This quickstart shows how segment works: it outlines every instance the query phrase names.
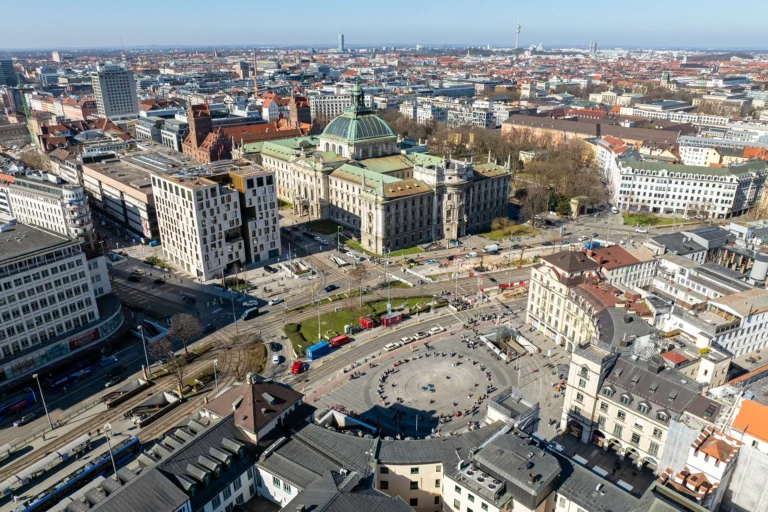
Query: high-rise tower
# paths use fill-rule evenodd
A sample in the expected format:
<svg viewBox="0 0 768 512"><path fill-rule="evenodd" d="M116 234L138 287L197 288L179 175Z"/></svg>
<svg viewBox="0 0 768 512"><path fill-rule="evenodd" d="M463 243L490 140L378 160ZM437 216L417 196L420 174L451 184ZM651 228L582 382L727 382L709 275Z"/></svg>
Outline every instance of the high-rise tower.
<svg viewBox="0 0 768 512"><path fill-rule="evenodd" d="M338 34L338 38L337 51L340 52L345 52L344 34Z"/></svg>
<svg viewBox="0 0 768 512"><path fill-rule="evenodd" d="M519 37L521 29L520 20L518 17L518 22L516 28L516 40L515 49L518 50L519 48Z"/></svg>

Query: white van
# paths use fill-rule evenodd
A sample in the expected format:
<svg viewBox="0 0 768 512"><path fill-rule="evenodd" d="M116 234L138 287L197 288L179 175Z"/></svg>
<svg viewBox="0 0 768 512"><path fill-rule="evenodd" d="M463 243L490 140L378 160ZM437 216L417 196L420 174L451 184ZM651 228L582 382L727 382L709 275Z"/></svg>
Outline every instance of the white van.
<svg viewBox="0 0 768 512"><path fill-rule="evenodd" d="M430 334L435 334L440 333L445 331L445 328L444 328L440 326L434 326L436 327L432 327L429 331Z"/></svg>
<svg viewBox="0 0 768 512"><path fill-rule="evenodd" d="M383 347L385 351L389 351L393 350L398 347L398 344L394 343L388 343Z"/></svg>

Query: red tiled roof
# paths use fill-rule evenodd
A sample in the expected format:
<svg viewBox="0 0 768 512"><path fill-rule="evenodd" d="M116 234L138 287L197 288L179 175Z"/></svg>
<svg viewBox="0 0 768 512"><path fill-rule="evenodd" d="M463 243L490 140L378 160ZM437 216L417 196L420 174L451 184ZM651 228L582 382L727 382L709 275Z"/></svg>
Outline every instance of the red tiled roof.
<svg viewBox="0 0 768 512"><path fill-rule="evenodd" d="M675 351L671 350L662 354L662 357L669 361L674 365L678 365L688 361L688 359Z"/></svg>

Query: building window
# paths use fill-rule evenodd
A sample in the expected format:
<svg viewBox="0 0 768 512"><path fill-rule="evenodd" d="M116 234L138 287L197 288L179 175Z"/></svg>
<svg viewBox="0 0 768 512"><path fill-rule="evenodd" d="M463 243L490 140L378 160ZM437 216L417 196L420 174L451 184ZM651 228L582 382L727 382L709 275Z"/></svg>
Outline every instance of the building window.
<svg viewBox="0 0 768 512"><path fill-rule="evenodd" d="M608 405L606 402L602 401L600 403L600 410L604 411L608 411Z"/></svg>
<svg viewBox="0 0 768 512"><path fill-rule="evenodd" d="M283 484L283 488L286 493L290 494L292 490L291 485L286 481L284 481Z"/></svg>
<svg viewBox="0 0 768 512"><path fill-rule="evenodd" d="M241 478L239 477L235 479L233 483L234 489L236 491L240 489L242 485Z"/></svg>
<svg viewBox="0 0 768 512"><path fill-rule="evenodd" d="M455 498L453 505L456 510L460 510L460 501L456 499Z"/></svg>
<svg viewBox="0 0 768 512"><path fill-rule="evenodd" d="M279 488L280 488L281 484L281 482L277 477L273 477L273 486Z"/></svg>
<svg viewBox="0 0 768 512"><path fill-rule="evenodd" d="M566 498L561 496L559 499L559 507L565 507L566 503Z"/></svg>
<svg viewBox="0 0 768 512"><path fill-rule="evenodd" d="M598 416L598 425L602 428L605 426L606 422L606 418L602 416Z"/></svg>
<svg viewBox="0 0 768 512"><path fill-rule="evenodd" d="M651 456L655 456L654 457L658 455L659 447L658 443L650 442L648 452Z"/></svg>
<svg viewBox="0 0 768 512"><path fill-rule="evenodd" d="M439 488L441 484L441 480L440 479L436 479L435 482L435 487L438 488Z"/></svg>
<svg viewBox="0 0 768 512"><path fill-rule="evenodd" d="M470 502L474 502L475 500L475 499L474 495L470 494L468 494L468 501Z"/></svg>
<svg viewBox="0 0 768 512"><path fill-rule="evenodd" d="M410 498L409 503L411 507L418 506L418 498Z"/></svg>
<svg viewBox="0 0 768 512"><path fill-rule="evenodd" d="M614 435L620 438L622 436L623 428L622 426L617 424L617 425L614 426Z"/></svg>
<svg viewBox="0 0 768 512"><path fill-rule="evenodd" d="M640 439L640 438L639 434L635 433L632 433L631 438L631 443L634 445L639 445Z"/></svg>
<svg viewBox="0 0 768 512"><path fill-rule="evenodd" d="M219 495L218 494L211 500L212 507L214 510L221 506L221 499Z"/></svg>
<svg viewBox="0 0 768 512"><path fill-rule="evenodd" d="M380 481L380 487L378 487L382 490L388 490L388 481Z"/></svg>
<svg viewBox="0 0 768 512"><path fill-rule="evenodd" d="M418 490L418 481L411 481L410 484L410 489L413 490Z"/></svg>
<svg viewBox="0 0 768 512"><path fill-rule="evenodd" d="M462 490L459 486L455 486L455 492L456 494L461 495L461 490Z"/></svg>
<svg viewBox="0 0 768 512"><path fill-rule="evenodd" d="M584 396L582 393L578 392L576 394L575 400L578 402L583 402Z"/></svg>
<svg viewBox="0 0 768 512"><path fill-rule="evenodd" d="M223 498L224 500L228 500L231 496L232 493L231 490L230 486L227 486L223 491Z"/></svg>
<svg viewBox="0 0 768 512"><path fill-rule="evenodd" d="M439 505L440 503L440 496L435 496L434 499L434 503L435 505Z"/></svg>
<svg viewBox="0 0 768 512"><path fill-rule="evenodd" d="M484 511L488 511L489 509L488 504L484 503L481 503L481 509Z"/></svg>
<svg viewBox="0 0 768 512"><path fill-rule="evenodd" d="M612 396L612 392L611 389L607 388L603 391L604 396L610 397Z"/></svg>
<svg viewBox="0 0 768 512"><path fill-rule="evenodd" d="M626 413L623 411L618 411L617 414L617 419L621 421L624 421L626 418Z"/></svg>
<svg viewBox="0 0 768 512"><path fill-rule="evenodd" d="M658 428L654 428L652 434L654 438L660 439L662 436L663 431L662 430Z"/></svg>
<svg viewBox="0 0 768 512"><path fill-rule="evenodd" d="M579 387L584 388L586 385L586 380L582 378L580 378L579 381Z"/></svg>
<svg viewBox="0 0 768 512"><path fill-rule="evenodd" d="M389 474L389 471L388 467L380 467L380 474Z"/></svg>
<svg viewBox="0 0 768 512"><path fill-rule="evenodd" d="M244 499L242 494L240 494L236 497L235 502L236 504L241 505L244 503Z"/></svg>
<svg viewBox="0 0 768 512"><path fill-rule="evenodd" d="M419 468L417 467L414 467L410 468L410 474L414 475L415 474L419 474Z"/></svg>

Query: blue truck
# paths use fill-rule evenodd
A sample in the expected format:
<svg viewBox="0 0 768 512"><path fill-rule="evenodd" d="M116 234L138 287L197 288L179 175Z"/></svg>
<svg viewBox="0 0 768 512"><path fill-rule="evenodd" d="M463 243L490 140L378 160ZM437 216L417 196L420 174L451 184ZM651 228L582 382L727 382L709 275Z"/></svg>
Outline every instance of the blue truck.
<svg viewBox="0 0 768 512"><path fill-rule="evenodd" d="M330 352L330 346L328 342L322 341L306 349L306 355L308 360L315 360L325 355Z"/></svg>
<svg viewBox="0 0 768 512"><path fill-rule="evenodd" d="M595 249L600 247L600 242L598 241L592 241L590 242L585 242L584 244L584 248L587 249Z"/></svg>

